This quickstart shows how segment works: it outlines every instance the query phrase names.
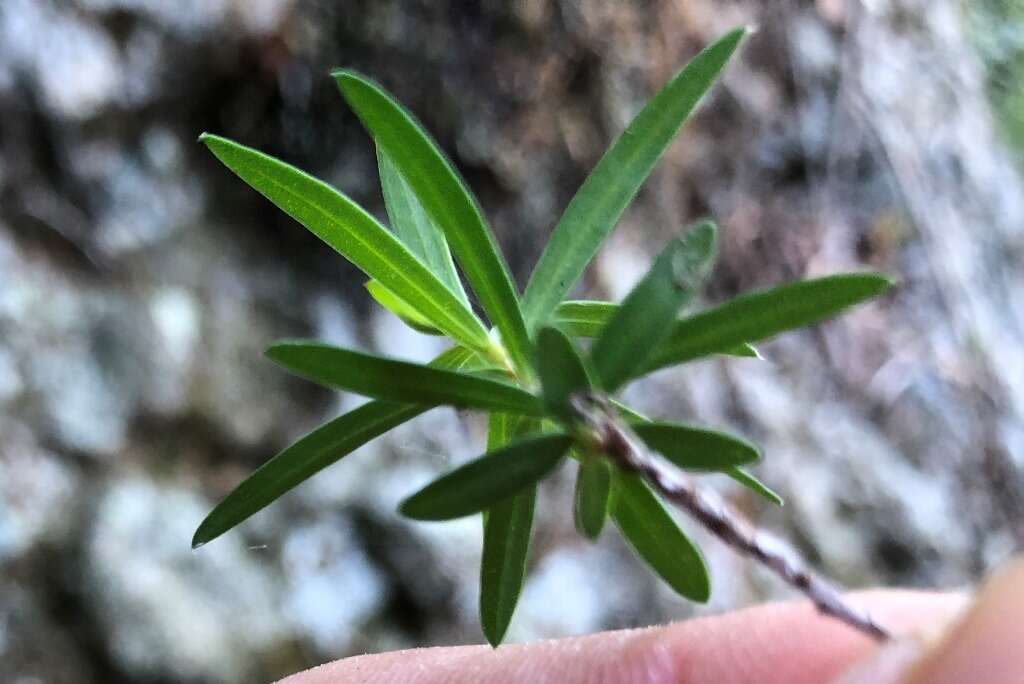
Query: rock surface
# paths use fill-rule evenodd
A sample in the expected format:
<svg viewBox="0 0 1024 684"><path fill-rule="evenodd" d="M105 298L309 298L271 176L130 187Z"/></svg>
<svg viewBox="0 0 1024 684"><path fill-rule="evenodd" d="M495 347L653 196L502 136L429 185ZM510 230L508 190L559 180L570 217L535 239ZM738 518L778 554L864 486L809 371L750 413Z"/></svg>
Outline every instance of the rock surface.
<svg viewBox="0 0 1024 684"><path fill-rule="evenodd" d="M422 360L438 352L437 340L411 333L368 301L360 274L219 166L194 140L203 129L222 133L287 159L341 187L380 216L372 147L325 74L335 65L356 66L384 83L424 120L477 191L522 286L558 214L601 153L658 85L702 46L738 23L758 23L757 31L641 193L579 291L592 297L621 298L665 239L699 216L712 214L723 228L722 258L706 300L794 278L866 266L895 273L902 283L895 293L838 321L763 345L766 360L711 360L664 372L628 392L641 409L735 428L764 445L766 459L757 472L788 499L786 508L771 508L724 481L714 483L759 521L789 537L826 572L851 585L953 586L974 580L1024 542L1024 277L1020 268L1024 187L984 97L984 74L953 0L787 3L777 9L746 1L667 3L538 2L490 3L268 0L172 3L144 0L5 0L0 6L0 462L0 680L19 682L258 682L346 654L426 644L475 642L479 520L432 525L406 523L393 511L401 496L483 448L485 428L477 418L437 409L360 450L232 533L193 554L187 543L196 524L215 501L288 441L357 402L288 378L262 359L261 350L276 337L309 335ZM714 569L715 594L706 608L680 601L647 573L612 532L592 547L575 536L570 515L571 471L543 487L530 577L509 637L524 640L655 622L789 594L779 584L694 529Z"/></svg>

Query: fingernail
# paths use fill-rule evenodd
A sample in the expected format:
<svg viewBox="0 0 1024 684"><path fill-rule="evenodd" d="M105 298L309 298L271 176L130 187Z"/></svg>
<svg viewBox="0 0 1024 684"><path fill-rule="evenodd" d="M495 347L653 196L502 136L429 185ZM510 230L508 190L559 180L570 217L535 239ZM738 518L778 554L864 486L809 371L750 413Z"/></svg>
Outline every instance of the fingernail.
<svg viewBox="0 0 1024 684"><path fill-rule="evenodd" d="M1024 649L1021 645L1021 626L1024 622L1024 560L1017 560L993 576L982 588L970 611L949 631L936 648L930 650L921 662L911 668L906 678L906 684L954 684L960 682L984 682L988 684L1019 684L1024 676Z"/></svg>

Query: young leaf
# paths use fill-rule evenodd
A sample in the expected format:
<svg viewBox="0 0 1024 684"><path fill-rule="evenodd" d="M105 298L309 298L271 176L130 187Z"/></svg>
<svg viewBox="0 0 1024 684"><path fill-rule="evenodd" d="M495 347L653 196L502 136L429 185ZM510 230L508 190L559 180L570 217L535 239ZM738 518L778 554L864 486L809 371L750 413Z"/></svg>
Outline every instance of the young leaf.
<svg viewBox="0 0 1024 684"><path fill-rule="evenodd" d="M443 335L443 333L433 326L424 316L403 300L385 287L379 281L371 280L365 283L365 287L373 299L386 309L394 314L407 325L418 332L429 335Z"/></svg>
<svg viewBox="0 0 1024 684"><path fill-rule="evenodd" d="M482 629L489 643L495 647L501 643L514 613L526 576L527 562L537 490L536 483L525 487L518 493L495 504L485 511L483 543L481 562L479 611ZM507 414L492 414L487 445L488 451L494 451L507 445L515 438L536 429L536 421L523 419Z"/></svg>
<svg viewBox="0 0 1024 684"><path fill-rule="evenodd" d="M721 305L676 322L671 333L646 364L645 372L695 359L738 344L763 340L785 331L817 323L832 317L849 307L881 294L892 286L892 280L879 274L869 273L835 275L787 284L774 288L741 295Z"/></svg>
<svg viewBox="0 0 1024 684"><path fill-rule="evenodd" d="M378 145L392 160L428 215L442 230L483 308L501 334L502 341L517 368L529 368L529 342L516 291L507 266L477 202L453 166L415 118L377 84L354 72L342 70L334 74L343 95Z"/></svg>
<svg viewBox="0 0 1024 684"><path fill-rule="evenodd" d="M560 220L532 275L524 296L523 309L531 330L543 324L578 280L637 192L694 108L715 80L743 37L746 29L740 28L728 33L700 53L670 80L634 119L589 175L572 200Z"/></svg>
<svg viewBox="0 0 1024 684"><path fill-rule="evenodd" d="M615 492L612 510L613 518L627 541L648 565L680 595L698 602L706 602L710 595L710 582L706 565L699 549L682 531L658 499L638 476L617 471L615 479Z"/></svg>
<svg viewBox="0 0 1024 684"><path fill-rule="evenodd" d="M395 233L411 252L420 258L442 282L450 288L468 308L469 302L456 270L443 232L430 219L413 192L385 151L378 146L377 151L379 172L386 209Z"/></svg>
<svg viewBox="0 0 1024 684"><path fill-rule="evenodd" d="M279 160L219 136L203 134L200 139L233 172L366 273L377 280L418 311L435 326L463 345L483 350L491 343L485 328L471 310L389 231L350 199L327 184Z"/></svg>
<svg viewBox="0 0 1024 684"><path fill-rule="evenodd" d="M679 310L688 300L710 271L717 252L717 232L713 223L703 221L681 238L673 239L657 258L648 273L627 296L591 347L591 359L600 385L611 394L641 369L662 340L666 338Z"/></svg>
<svg viewBox="0 0 1024 684"><path fill-rule="evenodd" d="M543 327L537 335L537 354L536 369L542 385L545 404L548 411L565 423L572 423L572 412L569 406L569 397L574 393L587 390L590 386L589 375L584 361L573 343L558 329L551 327Z"/></svg>
<svg viewBox="0 0 1024 684"><path fill-rule="evenodd" d="M611 467L605 459L598 455L584 453L581 458L576 482L574 506L574 518L577 530L586 537L594 541L601 533L609 508L611 484Z"/></svg>
<svg viewBox="0 0 1024 684"><path fill-rule="evenodd" d="M228 494L205 518L197 530L192 541L193 548L203 545L233 528L321 470L334 463L374 438L432 408L426 405L412 405L378 401L373 401L332 420L288 447L265 463ZM458 368L469 359L473 352L457 346L445 352L432 362L437 367Z"/></svg>
<svg viewBox="0 0 1024 684"><path fill-rule="evenodd" d="M314 341L281 341L267 349L267 356L291 372L323 385L389 401L434 405L447 404L454 406L541 416L544 412L542 402L532 394L510 384L463 373L337 348Z"/></svg>
<svg viewBox="0 0 1024 684"><path fill-rule="evenodd" d="M434 481L404 501L399 512L408 517L420 520L449 520L482 511L534 484L552 471L562 460L574 440L565 433L524 438L496 451L490 452L479 458Z"/></svg>
<svg viewBox="0 0 1024 684"><path fill-rule="evenodd" d="M602 330L619 308L618 304L608 302L588 300L570 300L560 304L556 310L552 324L574 337L586 337L593 338L599 336ZM762 358L755 347L747 343L743 343L719 351L719 353L732 356L752 358Z"/></svg>
<svg viewBox="0 0 1024 684"><path fill-rule="evenodd" d="M757 447L739 437L718 431L679 424L660 422L644 422L630 426L649 448L661 454L679 468L694 470L722 471L731 467L756 461L761 457Z"/></svg>
<svg viewBox="0 0 1024 684"><path fill-rule="evenodd" d="M772 503L780 506L784 505L784 499L778 494L750 473L742 468L738 467L733 467L723 471L730 477L754 492L760 495Z"/></svg>

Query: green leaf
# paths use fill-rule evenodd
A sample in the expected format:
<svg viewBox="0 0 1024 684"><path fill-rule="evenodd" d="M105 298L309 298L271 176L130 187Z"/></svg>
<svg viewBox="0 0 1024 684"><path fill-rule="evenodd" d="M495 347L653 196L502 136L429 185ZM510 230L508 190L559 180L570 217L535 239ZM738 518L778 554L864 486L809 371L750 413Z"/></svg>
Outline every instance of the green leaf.
<svg viewBox="0 0 1024 684"><path fill-rule="evenodd" d="M783 505L783 498L747 471L738 466L730 466L721 471L727 475L777 505ZM623 416L627 418L634 430L641 424L652 421L647 417L627 406L613 399L612 402Z"/></svg>
<svg viewBox="0 0 1024 684"><path fill-rule="evenodd" d="M498 450L490 452L479 458L434 481L404 501L399 512L408 517L420 520L449 520L482 511L532 485L554 470L564 457L574 439L564 433L524 438Z"/></svg>
<svg viewBox="0 0 1024 684"><path fill-rule="evenodd" d="M717 230L712 222L702 222L685 235L670 242L658 257L647 274L630 292L591 346L591 358L600 385L610 393L615 391L641 368L663 339L667 337L679 310L689 299L710 271L717 252Z"/></svg>
<svg viewBox="0 0 1024 684"><path fill-rule="evenodd" d="M399 171L383 149L378 146L377 151L379 172L385 204L392 227L399 238L411 252L420 258L441 281L450 288L469 309L469 302L454 265L443 231L434 224Z"/></svg>
<svg viewBox="0 0 1024 684"><path fill-rule="evenodd" d="M724 472L733 479L766 499L772 503L780 506L784 505L784 499L777 493L747 471L739 467L734 467L725 470Z"/></svg>
<svg viewBox="0 0 1024 684"><path fill-rule="evenodd" d="M642 422L630 426L650 449L659 453L679 468L691 470L722 471L734 466L759 461L760 453L756 446L739 437L718 431L681 424L662 422Z"/></svg>
<svg viewBox="0 0 1024 684"><path fill-rule="evenodd" d="M611 467L601 455L584 453L581 458L576 482L574 506L574 518L576 527L580 534L592 540L597 539L603 528L610 502L611 484Z"/></svg>
<svg viewBox="0 0 1024 684"><path fill-rule="evenodd" d="M291 372L323 385L383 400L433 405L448 404L453 406L540 416L544 414L543 404L537 397L513 385L463 373L337 348L314 341L279 341L266 351L268 357Z"/></svg>
<svg viewBox="0 0 1024 684"><path fill-rule="evenodd" d="M699 549L683 532L655 495L640 478L632 474L616 472L613 518L627 541L647 564L680 595L698 602L706 602L710 595L710 581L706 565Z"/></svg>
<svg viewBox="0 0 1024 684"><path fill-rule="evenodd" d="M736 345L763 340L782 332L817 323L832 317L849 307L881 294L892 286L893 281L883 275L870 273L836 275L790 283L774 288L741 295L721 305L676 322L670 335L659 347L646 365L646 371L669 366L705 356Z"/></svg>
<svg viewBox="0 0 1024 684"><path fill-rule="evenodd" d="M484 532L481 562L479 610L482 629L489 643L495 647L501 643L513 616L526 577L527 563L537 491L536 483L525 487L518 493L491 506L484 514ZM536 427L536 421L503 414L492 414L488 440L488 451L494 451L509 444L515 436L525 434Z"/></svg>
<svg viewBox="0 0 1024 684"><path fill-rule="evenodd" d="M730 32L700 53L670 80L648 103L606 153L577 192L561 218L531 277L524 296L523 307L530 328L534 329L543 324L578 280L637 192L694 108L716 79L744 35L746 29L740 28Z"/></svg>
<svg viewBox="0 0 1024 684"><path fill-rule="evenodd" d="M192 540L193 548L199 547L233 528L321 470L334 463L374 438L428 410L431 406L399 404L389 402L373 401L330 421L283 450L250 475L216 506L201 523ZM435 366L457 368L473 354L464 348L456 347L445 352L433 362Z"/></svg>
<svg viewBox="0 0 1024 684"><path fill-rule="evenodd" d="M433 222L443 230L448 242L485 311L501 334L502 342L518 369L528 369L530 346L516 291L507 266L477 202L453 166L415 118L377 84L354 72L342 70L334 74L344 97L373 137L378 147L384 150L400 172Z"/></svg>
<svg viewBox="0 0 1024 684"><path fill-rule="evenodd" d="M608 302L589 300L572 300L560 303L555 313L553 324L574 337L587 337L591 338L599 336L603 328L619 308L618 304ZM745 343L720 350L720 353L732 356L752 358L762 358L757 349L748 343Z"/></svg>
<svg viewBox="0 0 1024 684"><path fill-rule="evenodd" d="M588 390L590 386L589 375L583 359L573 343L558 329L551 327L543 327L537 335L537 354L536 369L542 385L546 409L565 423L572 423L573 413L569 405L570 396L575 393Z"/></svg>
<svg viewBox="0 0 1024 684"><path fill-rule="evenodd" d="M486 350L492 344L487 331L471 310L389 231L350 199L327 184L279 160L219 136L204 134L199 138L233 172L370 276L379 281L453 339L472 348Z"/></svg>
<svg viewBox="0 0 1024 684"><path fill-rule="evenodd" d="M443 335L443 333L433 326L425 317L403 300L385 287L379 281L371 280L365 283L365 287L372 297L383 307L394 314L407 325L418 332L429 335Z"/></svg>

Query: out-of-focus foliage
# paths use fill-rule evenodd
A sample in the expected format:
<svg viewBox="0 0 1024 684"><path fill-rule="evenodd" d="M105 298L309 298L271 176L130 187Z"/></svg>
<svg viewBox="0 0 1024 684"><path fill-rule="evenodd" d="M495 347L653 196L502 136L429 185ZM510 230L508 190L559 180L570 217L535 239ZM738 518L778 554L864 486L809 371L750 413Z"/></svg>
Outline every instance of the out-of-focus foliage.
<svg viewBox="0 0 1024 684"><path fill-rule="evenodd" d="M1001 124L1010 140L1020 153L1024 155L1024 0L963 0L963 10L970 37L977 47L987 73L987 86Z"/></svg>

